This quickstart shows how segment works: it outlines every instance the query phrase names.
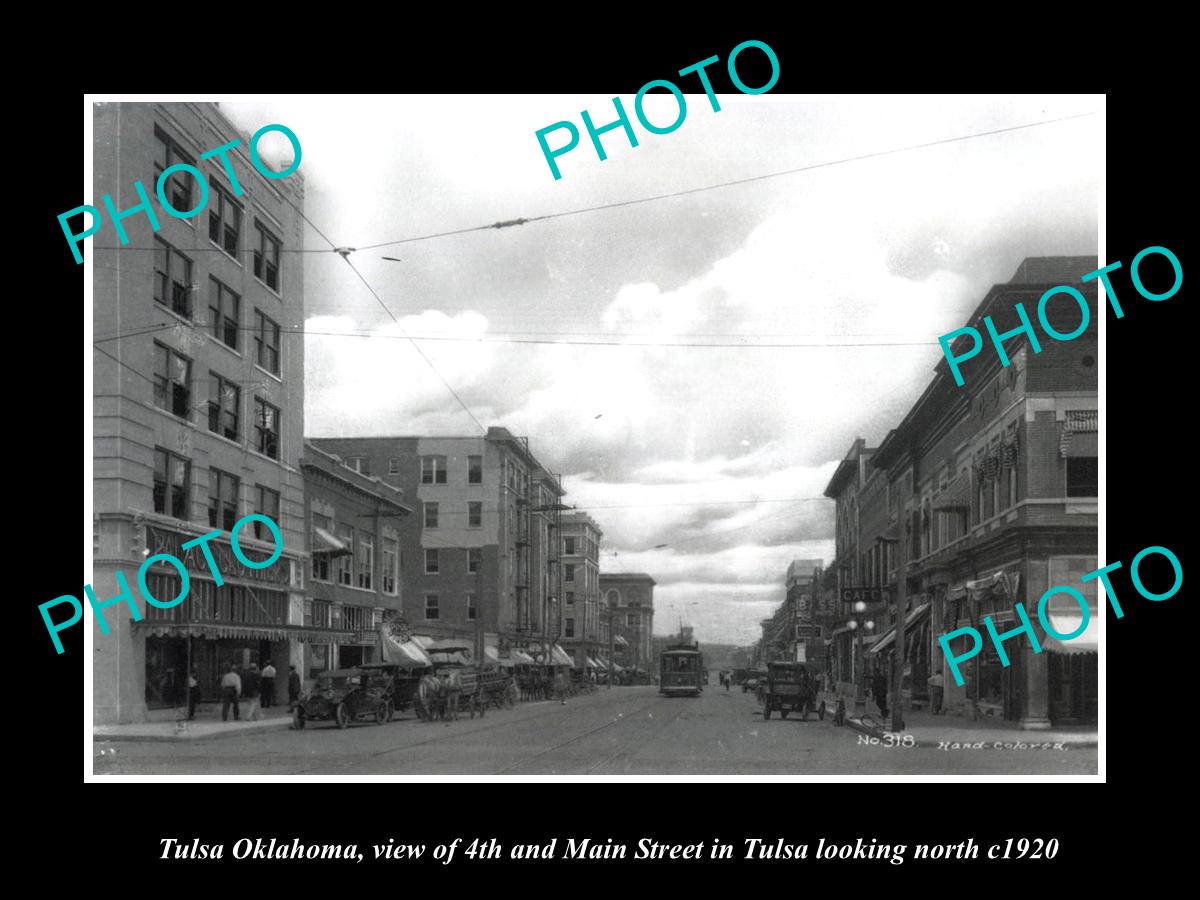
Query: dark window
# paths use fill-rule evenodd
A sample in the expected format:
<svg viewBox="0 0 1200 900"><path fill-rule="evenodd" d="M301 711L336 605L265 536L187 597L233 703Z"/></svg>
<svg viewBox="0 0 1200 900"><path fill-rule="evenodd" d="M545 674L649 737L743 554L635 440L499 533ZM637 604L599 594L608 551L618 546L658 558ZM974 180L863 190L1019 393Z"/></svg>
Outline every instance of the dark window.
<svg viewBox="0 0 1200 900"><path fill-rule="evenodd" d="M210 395L208 403L208 424L209 430L232 440L237 440L239 436L240 402L240 387L217 373L210 371Z"/></svg>
<svg viewBox="0 0 1200 900"><path fill-rule="evenodd" d="M350 457L345 460L346 466L364 475L370 475L370 468L369 459L365 457Z"/></svg>
<svg viewBox="0 0 1200 900"><path fill-rule="evenodd" d="M335 567L337 583L349 586L353 584L354 575L352 562L353 554L347 554L337 557ZM349 549L353 550L355 546L353 526L338 524L337 538Z"/></svg>
<svg viewBox="0 0 1200 900"><path fill-rule="evenodd" d="M482 526L482 502L476 501L468 501L468 527L478 528Z"/></svg>
<svg viewBox="0 0 1200 900"><path fill-rule="evenodd" d="M572 591L565 592L566 601L566 605L573 606L575 601L575 593Z"/></svg>
<svg viewBox="0 0 1200 900"><path fill-rule="evenodd" d="M468 558L468 573L473 574L479 572L482 561L482 550L479 548L469 548L467 552Z"/></svg>
<svg viewBox="0 0 1200 900"><path fill-rule="evenodd" d="M190 488L190 462L184 458L162 448L156 448L153 494L154 509L156 513L172 516L186 521L189 517L188 511Z"/></svg>
<svg viewBox="0 0 1200 900"><path fill-rule="evenodd" d="M279 436L280 424L279 419L280 413L279 409L261 398L255 397L254 425L255 431L255 447L261 453L273 459L279 459Z"/></svg>
<svg viewBox="0 0 1200 900"><path fill-rule="evenodd" d="M575 566L576 565L570 564L565 565L564 581L569 582L574 582Z"/></svg>
<svg viewBox="0 0 1200 900"><path fill-rule="evenodd" d="M468 457L469 468L468 473L468 483L473 484L482 484L482 456L472 455Z"/></svg>
<svg viewBox="0 0 1200 900"><path fill-rule="evenodd" d="M255 327L256 361L259 366L276 375L280 374L280 325L259 310L255 310Z"/></svg>
<svg viewBox="0 0 1200 900"><path fill-rule="evenodd" d="M314 580L325 581L330 581L330 556L328 552L319 552L313 551L312 558L312 576ZM317 528L332 534L332 524L330 518L313 512L312 517L313 533L311 539L311 546L315 548L326 546L316 533Z"/></svg>
<svg viewBox="0 0 1200 900"><path fill-rule="evenodd" d="M439 570L439 551L436 549L429 548L425 550L425 570L426 574L438 574Z"/></svg>
<svg viewBox="0 0 1200 900"><path fill-rule="evenodd" d="M1067 497L1098 497L1098 457L1070 457L1066 459L1067 467Z"/></svg>
<svg viewBox="0 0 1200 900"><path fill-rule="evenodd" d="M236 259L242 219L242 208L219 184L213 182L209 206L209 238L231 256Z"/></svg>
<svg viewBox="0 0 1200 900"><path fill-rule="evenodd" d="M424 527L430 529L434 529L438 528L439 512L439 505L435 502L426 502L424 505Z"/></svg>
<svg viewBox="0 0 1200 900"><path fill-rule="evenodd" d="M213 336L233 349L239 349L240 306L240 297L217 279L210 277L209 286L209 318Z"/></svg>
<svg viewBox="0 0 1200 900"><path fill-rule="evenodd" d="M155 343L155 376L154 389L155 405L179 417L191 421L191 394L190 390L191 370L191 361L185 357L164 345Z"/></svg>
<svg viewBox="0 0 1200 900"><path fill-rule="evenodd" d="M355 556L357 571L357 586L364 589L371 590L373 586L374 554L375 552L374 535L366 532L360 532Z"/></svg>
<svg viewBox="0 0 1200 900"><path fill-rule="evenodd" d="M477 604L477 596L473 593L466 593L466 604L467 620L476 620L478 615Z"/></svg>
<svg viewBox="0 0 1200 900"><path fill-rule="evenodd" d="M155 126L154 132L157 143L155 162L155 180L151 194L156 193L159 178L166 169L177 164L188 164L194 166L195 160L188 154L160 127ZM192 187L195 175L182 171L175 171L162 190L171 207L178 212L185 213L193 210Z"/></svg>
<svg viewBox="0 0 1200 900"><path fill-rule="evenodd" d="M154 300L189 320L192 316L191 301L192 262L168 243L156 237L154 259Z"/></svg>
<svg viewBox="0 0 1200 900"><path fill-rule="evenodd" d="M332 616L331 604L328 601L312 600L312 626L328 628L331 624Z"/></svg>
<svg viewBox="0 0 1200 900"><path fill-rule="evenodd" d="M447 484L446 456L424 456L422 460L422 484Z"/></svg>
<svg viewBox="0 0 1200 900"><path fill-rule="evenodd" d="M568 638L573 638L575 635L575 622L574 618L565 618L565 625L564 636Z"/></svg>
<svg viewBox="0 0 1200 900"><path fill-rule="evenodd" d="M575 537L564 537L564 553L568 555L574 555L576 552L576 541Z"/></svg>
<svg viewBox="0 0 1200 900"><path fill-rule="evenodd" d="M425 620L435 620L439 618L439 597L435 594L427 594L425 597Z"/></svg>
<svg viewBox="0 0 1200 900"><path fill-rule="evenodd" d="M240 481L236 476L211 467L209 473L209 526L231 531L238 518L238 501Z"/></svg>
<svg viewBox="0 0 1200 900"><path fill-rule="evenodd" d="M257 495L256 512L269 518L278 525L279 524L280 492L260 484L257 487ZM264 541L271 536L268 527L260 521L253 521L255 538Z"/></svg>
<svg viewBox="0 0 1200 900"><path fill-rule="evenodd" d="M389 458L388 474L394 475L396 474L400 474L400 458Z"/></svg>
<svg viewBox="0 0 1200 900"><path fill-rule="evenodd" d="M254 275L272 289L279 291L279 271L281 251L281 242L259 222L255 221L255 226L257 233L253 256Z"/></svg>

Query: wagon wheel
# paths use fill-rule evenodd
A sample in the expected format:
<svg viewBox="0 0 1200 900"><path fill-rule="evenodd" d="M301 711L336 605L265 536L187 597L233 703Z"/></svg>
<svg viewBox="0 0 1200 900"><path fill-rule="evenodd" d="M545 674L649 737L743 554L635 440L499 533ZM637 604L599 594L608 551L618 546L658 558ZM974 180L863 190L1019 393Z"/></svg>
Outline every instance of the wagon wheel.
<svg viewBox="0 0 1200 900"><path fill-rule="evenodd" d="M348 710L347 710L344 702L338 704L335 713L336 726L340 729L344 729L348 726L350 718Z"/></svg>
<svg viewBox="0 0 1200 900"><path fill-rule="evenodd" d="M826 702L822 700L818 708L818 715L820 720L824 719L826 712Z"/></svg>
<svg viewBox="0 0 1200 900"><path fill-rule="evenodd" d="M298 730L304 729L306 720L303 712L301 708L297 707L294 712L293 717L293 727Z"/></svg>
<svg viewBox="0 0 1200 900"><path fill-rule="evenodd" d="M809 700L804 700L801 706L801 713L802 721L807 721L809 713L811 710L811 704Z"/></svg>
<svg viewBox="0 0 1200 900"><path fill-rule="evenodd" d="M385 701L380 703L376 711L376 722L379 726L385 724L390 718L389 704Z"/></svg>
<svg viewBox="0 0 1200 900"><path fill-rule="evenodd" d="M510 684L505 690L503 694L503 701L504 707L510 709L514 707L515 703L514 695L516 692L515 684Z"/></svg>

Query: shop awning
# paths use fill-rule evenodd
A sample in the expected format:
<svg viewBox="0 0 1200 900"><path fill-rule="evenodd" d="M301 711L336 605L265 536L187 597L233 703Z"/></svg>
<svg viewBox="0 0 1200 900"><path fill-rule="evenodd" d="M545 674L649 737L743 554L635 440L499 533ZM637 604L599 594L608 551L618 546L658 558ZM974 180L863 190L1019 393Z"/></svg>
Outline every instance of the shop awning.
<svg viewBox="0 0 1200 900"><path fill-rule="evenodd" d="M969 474L964 472L952 481L934 500L932 507L935 511L951 512L970 508L970 481Z"/></svg>
<svg viewBox="0 0 1200 900"><path fill-rule="evenodd" d="M470 661L466 654L456 651L453 652L430 650L429 655L433 663L443 665L469 665Z"/></svg>
<svg viewBox="0 0 1200 900"><path fill-rule="evenodd" d="M381 625L379 631L380 637L381 661L402 666L406 668L418 668L431 666L433 662L415 640L399 641L389 633L386 625Z"/></svg>
<svg viewBox="0 0 1200 900"><path fill-rule="evenodd" d="M930 609L930 603L922 603L908 613L906 621L906 635ZM868 652L877 653L887 648L895 640L895 626L892 627L876 642L870 648Z"/></svg>
<svg viewBox="0 0 1200 900"><path fill-rule="evenodd" d="M457 653L455 652L467 653L471 652L473 648L471 642L458 638L448 638L433 641L427 646L423 648L430 652Z"/></svg>
<svg viewBox="0 0 1200 900"><path fill-rule="evenodd" d="M619 672L624 671L624 667L614 661L611 664L612 670L615 672Z"/></svg>
<svg viewBox="0 0 1200 900"><path fill-rule="evenodd" d="M1062 457L1097 456L1098 410L1073 410L1067 411L1060 439L1060 453Z"/></svg>
<svg viewBox="0 0 1200 900"><path fill-rule="evenodd" d="M571 657L560 646L556 644L551 649L549 664L556 665L561 665L573 667L574 663Z"/></svg>
<svg viewBox="0 0 1200 900"><path fill-rule="evenodd" d="M511 651L511 658L515 664L522 665L535 664L533 657L521 650L515 649Z"/></svg>
<svg viewBox="0 0 1200 900"><path fill-rule="evenodd" d="M620 635L616 635L613 640L615 645L625 647L629 646L628 641L624 637Z"/></svg>
<svg viewBox="0 0 1200 900"><path fill-rule="evenodd" d="M418 635L414 634L411 639L415 642L423 649L427 650L435 643L435 639L427 635Z"/></svg>
<svg viewBox="0 0 1200 900"><path fill-rule="evenodd" d="M353 549L331 533L321 528L313 526L313 542L312 553L317 554L322 554L331 558L353 554Z"/></svg>
<svg viewBox="0 0 1200 900"><path fill-rule="evenodd" d="M595 668L602 671L607 670L607 665L603 659L593 659L589 657L589 664Z"/></svg>
<svg viewBox="0 0 1200 900"><path fill-rule="evenodd" d="M1043 650L1072 655L1098 652L1099 632L1098 615L1094 610L1090 615L1086 629L1077 637L1067 640L1056 638L1047 633L1039 638ZM1047 615L1055 632L1062 634L1071 634L1079 629L1083 618L1081 612L1069 613L1055 613L1051 612Z"/></svg>
<svg viewBox="0 0 1200 900"><path fill-rule="evenodd" d="M132 623L135 630L148 636L163 637L195 637L203 639L242 639L276 641L294 640L310 643L334 643L345 644L357 642L357 632L290 625L249 625L229 623L169 623L141 620Z"/></svg>

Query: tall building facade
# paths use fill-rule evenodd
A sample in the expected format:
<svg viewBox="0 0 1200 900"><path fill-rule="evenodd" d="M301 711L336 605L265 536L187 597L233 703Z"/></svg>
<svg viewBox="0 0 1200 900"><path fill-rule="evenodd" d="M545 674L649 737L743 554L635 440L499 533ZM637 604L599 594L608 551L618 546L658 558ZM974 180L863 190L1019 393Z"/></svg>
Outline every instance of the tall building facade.
<svg viewBox="0 0 1200 900"><path fill-rule="evenodd" d="M599 549L603 532L591 516L582 512L563 513L561 521L561 557L564 622L562 636L562 645L579 666L587 666L589 658L594 661L607 656L608 644L602 643L599 562Z"/></svg>
<svg viewBox="0 0 1200 900"><path fill-rule="evenodd" d="M305 533L300 469L303 427L303 341L288 334L304 321L303 269L300 258L304 180L300 171L269 181L254 168L246 154L250 136L237 130L212 103L101 103L94 106L94 196L110 195L117 210L129 211L141 202L135 181L153 198L159 173L180 163L200 166L207 183L207 204L195 218L175 219L156 206L157 232L143 210L122 220L129 244L121 246L109 222L94 240L93 475L95 564L92 584L98 601L119 595L118 572L129 585L142 617L139 621L126 602L103 611L110 634L94 623L94 721L98 724L142 721L148 709L178 707L185 702L188 665L198 669L201 698L215 696L223 665L273 662L284 670L309 635L303 631ZM244 514L265 513L279 525L284 541L278 562L259 571L240 564L231 551L228 531ZM191 589L185 602L166 610L144 604L138 589L138 572L145 558L167 553L184 561ZM178 211L197 208L205 190L184 170L175 170L163 190ZM147 568L147 586L160 601L179 596L182 586L179 570L160 562ZM243 192L239 197L223 166L199 161L202 153L240 139L227 156ZM180 545L215 530L223 535L209 544L224 582L218 585L199 546L185 552ZM267 558L275 544L257 524L240 532L239 541Z"/></svg>
<svg viewBox="0 0 1200 900"><path fill-rule="evenodd" d="M558 547L563 488L530 451L527 440L494 426L485 435L466 437L394 437L310 438L312 443L363 474L374 475L401 489L416 514L400 530L404 614L413 630L436 638L457 637L469 642L477 655L506 655L510 648L535 649L562 636L564 621Z"/></svg>
<svg viewBox="0 0 1200 900"><path fill-rule="evenodd" d="M347 466L344 461L307 442L301 464L305 488L305 515L308 528L310 557L306 597L304 601L304 625L329 631L340 640L325 642L309 642L303 645L302 665L296 667L306 679L323 670L346 668L379 661L378 627L388 618L402 611L402 585L400 565L401 534L412 515L399 488Z"/></svg>
<svg viewBox="0 0 1200 900"><path fill-rule="evenodd" d="M654 612L653 591L656 582L650 575L641 573L601 573L599 580L599 588L611 622L615 661L622 666L647 670L654 665L654 657L652 645Z"/></svg>
<svg viewBox="0 0 1200 900"><path fill-rule="evenodd" d="M905 579L904 694L915 702L926 700L928 675L938 671L944 675L946 707L953 712L1004 717L1031 729L1097 720L1097 597L1095 580L1081 585L1080 576L1097 568L1098 448L1097 312L1082 335L1067 343L1044 339L1036 354L1024 332L1005 340L1011 364L1004 367L995 353L982 353L962 366L964 386L957 386L944 359L923 395L874 453L870 463L886 475L886 514L860 524L859 549L890 546L892 551L868 560L869 575L895 591ZM986 633L981 653L963 666L964 685L957 686L936 637L967 625L983 631L982 618L989 615L1000 633L1016 626L1015 601L1033 610L1048 587L1068 584L1084 593L1091 615L1091 628L1070 642L1039 637L1044 652L1036 653L1024 635L1005 645L1012 664L1004 667ZM1097 310L1095 285L1081 285L1079 277L1096 269L1096 258L1056 257L1025 260L1010 283L993 286L967 323L985 333L982 317L991 316L1000 334L1020 325L1014 304L1033 310L1046 289L1074 283ZM1049 617L1061 634L1074 631L1083 617L1074 600L1058 596L1049 605ZM1049 304L1048 321L1059 333L1071 333L1081 321L1074 303ZM885 614L888 628L869 650L882 661L895 652L896 607ZM962 654L966 637L951 648Z"/></svg>

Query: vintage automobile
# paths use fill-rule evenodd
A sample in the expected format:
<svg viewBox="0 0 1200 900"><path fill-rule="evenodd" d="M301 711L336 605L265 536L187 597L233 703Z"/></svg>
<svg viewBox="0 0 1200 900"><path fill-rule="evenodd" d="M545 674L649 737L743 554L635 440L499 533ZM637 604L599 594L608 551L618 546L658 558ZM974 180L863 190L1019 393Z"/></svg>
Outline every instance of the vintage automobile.
<svg viewBox="0 0 1200 900"><path fill-rule="evenodd" d="M393 707L390 699L391 677L385 674L355 668L322 672L318 674L313 690L299 698L293 714L293 728L303 729L309 720L333 720L339 728L345 729L351 721L367 718L381 725L391 718Z"/></svg>
<svg viewBox="0 0 1200 900"><path fill-rule="evenodd" d="M757 694L764 720L770 719L772 711L779 711L781 718L787 718L789 711L798 710L802 720L807 720L809 713L814 709L816 697L816 685L806 666L797 662L773 661L768 664L766 678L758 685ZM823 700L817 710L820 719L824 718L826 708Z"/></svg>
<svg viewBox="0 0 1200 900"><path fill-rule="evenodd" d="M741 682L742 690L743 693L754 691L757 692L760 686L765 680L767 676L767 672L759 670L748 670Z"/></svg>

